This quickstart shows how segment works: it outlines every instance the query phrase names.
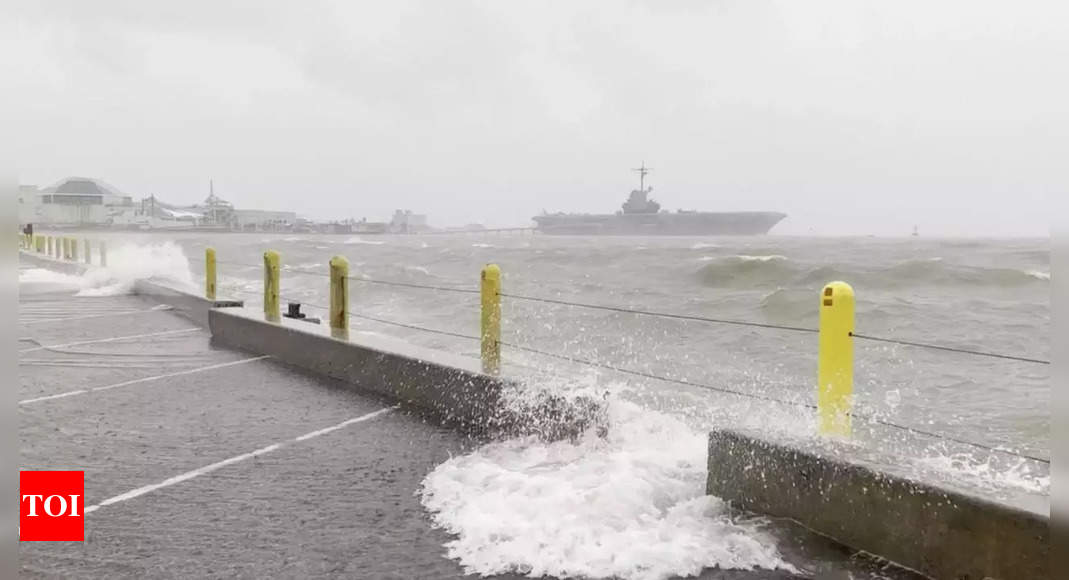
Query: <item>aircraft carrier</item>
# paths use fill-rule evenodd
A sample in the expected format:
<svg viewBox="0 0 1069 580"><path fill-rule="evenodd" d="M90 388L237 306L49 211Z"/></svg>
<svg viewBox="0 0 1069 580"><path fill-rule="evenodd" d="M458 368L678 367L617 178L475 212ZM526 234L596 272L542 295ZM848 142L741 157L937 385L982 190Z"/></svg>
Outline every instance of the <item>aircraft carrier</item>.
<svg viewBox="0 0 1069 580"><path fill-rule="evenodd" d="M614 214L584 214L546 213L533 217L539 232L547 234L575 235L764 235L787 215L779 212L744 212L660 211L660 204L648 197L653 187L645 187L645 177L651 170L643 165L635 170L640 176L640 188L632 191L620 211Z"/></svg>

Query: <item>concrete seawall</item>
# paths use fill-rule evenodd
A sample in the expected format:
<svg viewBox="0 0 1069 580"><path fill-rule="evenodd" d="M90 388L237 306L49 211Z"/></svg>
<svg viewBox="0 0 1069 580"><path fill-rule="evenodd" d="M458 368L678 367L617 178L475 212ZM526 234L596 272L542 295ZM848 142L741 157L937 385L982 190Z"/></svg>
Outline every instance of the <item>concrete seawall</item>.
<svg viewBox="0 0 1069 580"><path fill-rule="evenodd" d="M248 309L214 309L208 313L213 342L258 354L268 354L281 361L320 374L356 385L365 390L418 407L466 431L478 431L498 427L501 420L501 394L507 383L499 379L482 374L478 369L478 361L412 345L404 342L383 337L363 335L353 342L333 338L325 326L283 318L279 323L264 322L262 314Z"/></svg>
<svg viewBox="0 0 1069 580"><path fill-rule="evenodd" d="M224 299L211 300L197 295L172 288L162 283L149 280L136 280L133 293L140 296L149 297L161 303L169 305L177 312L203 328L209 328L209 312L214 308L221 308L242 307L244 302L240 300Z"/></svg>
<svg viewBox="0 0 1069 580"><path fill-rule="evenodd" d="M81 262L68 261L55 259L41 254L20 250L19 255L19 261L23 263L61 273L71 275L82 275L91 267Z"/></svg>
<svg viewBox="0 0 1069 580"><path fill-rule="evenodd" d="M535 434L547 439L574 437L601 420L601 407L597 402L587 399L566 400L525 384L485 374L480 369L478 360L418 346L397 339L360 333L347 340L333 337L329 329L322 325L284 318L276 323L264 321L262 313L243 308L212 308L209 313L210 328L214 342L256 354L267 354L282 362L347 383L414 408L442 423L479 436Z"/></svg>
<svg viewBox="0 0 1069 580"><path fill-rule="evenodd" d="M966 490L928 483L896 466L895 458L870 455L859 459L857 450L838 450L833 442L807 441L772 441L767 436L727 430L710 433L707 492L720 497L743 509L791 519L857 550L867 551L940 580L1049 579L1049 499L1021 493L994 500Z"/></svg>

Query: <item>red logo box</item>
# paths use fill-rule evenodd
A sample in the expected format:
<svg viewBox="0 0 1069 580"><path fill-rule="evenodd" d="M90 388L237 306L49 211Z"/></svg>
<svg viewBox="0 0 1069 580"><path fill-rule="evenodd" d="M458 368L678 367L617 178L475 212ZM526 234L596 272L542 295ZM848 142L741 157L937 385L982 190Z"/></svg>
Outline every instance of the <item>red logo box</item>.
<svg viewBox="0 0 1069 580"><path fill-rule="evenodd" d="M20 471L20 541L84 541L84 471Z"/></svg>

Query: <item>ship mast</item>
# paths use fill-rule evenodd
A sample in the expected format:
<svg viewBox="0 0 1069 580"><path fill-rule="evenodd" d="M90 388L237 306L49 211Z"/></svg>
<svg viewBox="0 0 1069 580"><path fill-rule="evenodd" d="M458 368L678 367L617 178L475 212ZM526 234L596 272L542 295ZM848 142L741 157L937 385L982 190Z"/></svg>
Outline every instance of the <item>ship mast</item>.
<svg viewBox="0 0 1069 580"><path fill-rule="evenodd" d="M640 191L645 192L644 179L647 174L651 171L651 168L645 168L644 160L639 168L635 168L631 170L639 172L640 176Z"/></svg>

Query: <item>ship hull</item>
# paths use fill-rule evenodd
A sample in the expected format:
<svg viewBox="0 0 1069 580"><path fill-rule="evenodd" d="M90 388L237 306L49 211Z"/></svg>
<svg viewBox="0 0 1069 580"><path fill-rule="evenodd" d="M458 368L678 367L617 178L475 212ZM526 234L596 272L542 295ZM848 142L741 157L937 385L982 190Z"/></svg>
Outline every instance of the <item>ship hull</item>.
<svg viewBox="0 0 1069 580"><path fill-rule="evenodd" d="M548 214L534 217L539 233L562 235L671 235L684 236L707 235L764 235L787 215L779 212L679 212L677 213L621 214Z"/></svg>

